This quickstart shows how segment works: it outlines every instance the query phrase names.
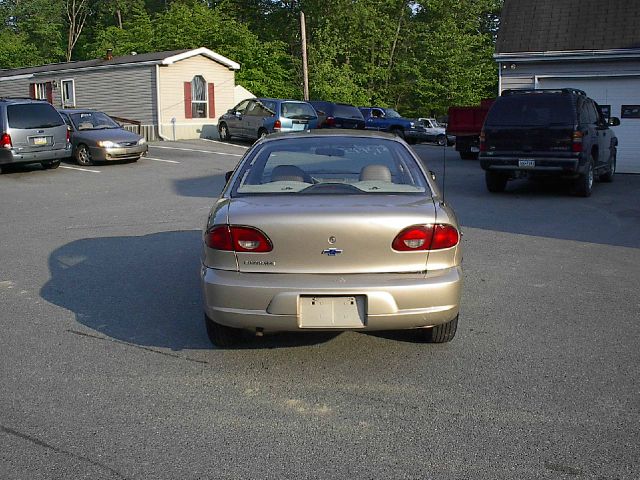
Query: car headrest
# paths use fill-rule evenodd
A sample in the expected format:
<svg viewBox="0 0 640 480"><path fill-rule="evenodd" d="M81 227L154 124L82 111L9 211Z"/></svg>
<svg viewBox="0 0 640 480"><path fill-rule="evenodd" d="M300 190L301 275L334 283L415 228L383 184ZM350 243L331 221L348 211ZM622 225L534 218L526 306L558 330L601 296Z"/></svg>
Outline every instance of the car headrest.
<svg viewBox="0 0 640 480"><path fill-rule="evenodd" d="M376 164L371 164L363 167L360 173L359 181L379 181L392 182L392 178L391 173L388 167L384 165Z"/></svg>

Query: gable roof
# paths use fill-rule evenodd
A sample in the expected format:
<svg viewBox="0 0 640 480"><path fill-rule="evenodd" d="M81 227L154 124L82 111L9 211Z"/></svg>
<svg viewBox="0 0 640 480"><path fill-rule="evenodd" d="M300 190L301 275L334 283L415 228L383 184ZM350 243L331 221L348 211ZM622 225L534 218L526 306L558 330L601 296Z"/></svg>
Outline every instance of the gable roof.
<svg viewBox="0 0 640 480"><path fill-rule="evenodd" d="M63 71L97 69L98 68L108 68L112 66L137 65L148 64L169 65L181 60L193 57L198 55L202 55L223 65L232 70L237 70L241 67L239 64L206 48L202 47L197 49L189 50L184 49L180 50L128 55L124 56L114 57L110 60L103 58L83 61L79 61L50 64L39 66L14 69L0 70L0 77L31 76L40 73L50 73Z"/></svg>
<svg viewBox="0 0 640 480"><path fill-rule="evenodd" d="M504 0L496 48L496 54L535 52L554 52L640 49L640 2L627 0Z"/></svg>

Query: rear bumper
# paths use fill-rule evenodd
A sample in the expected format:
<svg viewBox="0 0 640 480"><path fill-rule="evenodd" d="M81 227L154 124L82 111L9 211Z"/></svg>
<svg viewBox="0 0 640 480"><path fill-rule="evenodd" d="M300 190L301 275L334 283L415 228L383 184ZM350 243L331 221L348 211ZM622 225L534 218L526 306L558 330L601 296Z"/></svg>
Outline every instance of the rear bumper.
<svg viewBox="0 0 640 480"><path fill-rule="evenodd" d="M301 331L300 310L300 296L361 296L365 298L365 324L355 330L390 330L426 327L445 323L455 318L459 311L462 286L462 271L460 266L423 274L378 274L336 275L270 274L241 273L214 269L202 266L201 277L205 313L218 323L237 328L250 329L261 328L268 331ZM334 330L330 325L323 325L320 330Z"/></svg>
<svg viewBox="0 0 640 480"><path fill-rule="evenodd" d="M56 160L67 158L71 156L71 147L69 146L68 148L45 150L34 152L19 153L12 149L0 149L0 165L36 163L41 161Z"/></svg>
<svg viewBox="0 0 640 480"><path fill-rule="evenodd" d="M509 172L533 172L550 174L569 175L581 173L584 165L581 161L581 157L543 157L529 156L525 154L521 156L501 156L497 157L484 154L480 154L480 165L485 170ZM531 167L522 167L518 165L521 160L535 160L535 166Z"/></svg>
<svg viewBox="0 0 640 480"><path fill-rule="evenodd" d="M147 152L148 148L147 143L142 145L137 145L129 147L113 147L109 148L97 147L91 147L90 150L92 160L97 161L107 161L130 160L138 159L139 157Z"/></svg>

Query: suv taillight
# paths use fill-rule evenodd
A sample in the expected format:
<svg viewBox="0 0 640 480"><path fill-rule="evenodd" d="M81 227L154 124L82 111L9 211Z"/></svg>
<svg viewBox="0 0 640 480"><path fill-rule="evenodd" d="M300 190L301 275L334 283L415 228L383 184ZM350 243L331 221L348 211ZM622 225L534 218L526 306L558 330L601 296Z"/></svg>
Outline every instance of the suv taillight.
<svg viewBox="0 0 640 480"><path fill-rule="evenodd" d="M327 118L326 116L325 122L326 126L331 127L335 127L336 123L336 119L334 117L330 116L328 116Z"/></svg>
<svg viewBox="0 0 640 480"><path fill-rule="evenodd" d="M257 229L252 227L227 225L218 225L208 230L205 236L205 242L208 247L218 250L240 252L270 252L273 248L270 240L264 233Z"/></svg>
<svg viewBox="0 0 640 480"><path fill-rule="evenodd" d="M277 121L276 119L274 125L273 129L277 131L281 129L281 122L278 118Z"/></svg>
<svg viewBox="0 0 640 480"><path fill-rule="evenodd" d="M12 141L10 135L4 132L0 138L0 148L4 148L8 149L12 148Z"/></svg>
<svg viewBox="0 0 640 480"><path fill-rule="evenodd" d="M66 136L66 142L69 143L70 143L70 129L71 128L67 127Z"/></svg>
<svg viewBox="0 0 640 480"><path fill-rule="evenodd" d="M582 152L583 142L583 133L580 131L574 131L572 135L572 152L578 153Z"/></svg>
<svg viewBox="0 0 640 480"><path fill-rule="evenodd" d="M459 240L459 233L457 229L451 225L439 224L433 225L417 225L406 228L397 235L392 244L392 248L397 251L418 251L437 250L449 248L458 244Z"/></svg>
<svg viewBox="0 0 640 480"><path fill-rule="evenodd" d="M482 129L479 138L479 151L482 152L486 152L487 150L486 142L485 131L483 130Z"/></svg>

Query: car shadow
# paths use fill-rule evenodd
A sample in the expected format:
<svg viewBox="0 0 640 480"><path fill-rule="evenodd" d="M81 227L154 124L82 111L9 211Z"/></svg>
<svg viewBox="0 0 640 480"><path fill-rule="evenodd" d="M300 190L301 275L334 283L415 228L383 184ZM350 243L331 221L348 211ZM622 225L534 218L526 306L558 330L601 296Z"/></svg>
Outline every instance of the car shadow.
<svg viewBox="0 0 640 480"><path fill-rule="evenodd" d="M173 180L174 191L179 195L187 197L218 198L225 185L225 175L223 174L204 176L182 179L177 179Z"/></svg>
<svg viewBox="0 0 640 480"><path fill-rule="evenodd" d="M42 298L74 313L79 323L110 338L141 346L167 348L174 350L213 348L207 336L203 318L199 275L201 236L200 231L175 231L136 236L91 238L73 241L53 251L49 257L50 278L39 292ZM318 332L300 335L284 334L273 334L257 338L247 334L237 349L253 349L304 346L326 342L338 334Z"/></svg>

